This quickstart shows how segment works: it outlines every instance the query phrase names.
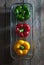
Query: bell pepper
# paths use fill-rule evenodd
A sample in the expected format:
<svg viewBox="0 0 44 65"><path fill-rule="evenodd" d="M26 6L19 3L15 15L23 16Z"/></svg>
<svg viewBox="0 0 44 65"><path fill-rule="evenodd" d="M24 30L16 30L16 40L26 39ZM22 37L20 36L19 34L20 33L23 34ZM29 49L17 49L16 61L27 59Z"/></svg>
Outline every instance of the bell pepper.
<svg viewBox="0 0 44 65"><path fill-rule="evenodd" d="M19 40L14 44L13 49L15 53L16 51L16 54L22 56L23 54L23 56L27 54L30 50L30 43L26 41L22 40Z"/></svg>
<svg viewBox="0 0 44 65"><path fill-rule="evenodd" d="M21 37L27 37L28 36L30 32L30 28L29 24L23 23L25 24L19 23L16 25L16 30L15 28L17 35L19 35Z"/></svg>
<svg viewBox="0 0 44 65"><path fill-rule="evenodd" d="M27 20L30 16L30 11L27 5L24 4L24 5L17 6L14 10L14 14L18 20L22 20L20 21Z"/></svg>

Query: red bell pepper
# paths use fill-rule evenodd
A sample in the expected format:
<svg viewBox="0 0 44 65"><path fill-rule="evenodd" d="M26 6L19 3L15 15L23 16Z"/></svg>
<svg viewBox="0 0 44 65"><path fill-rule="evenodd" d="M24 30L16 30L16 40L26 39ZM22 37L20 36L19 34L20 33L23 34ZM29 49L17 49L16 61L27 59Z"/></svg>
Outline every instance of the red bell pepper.
<svg viewBox="0 0 44 65"><path fill-rule="evenodd" d="M19 23L16 25L16 33L21 37L27 37L29 35L30 31L30 26L28 24L24 23L25 24Z"/></svg>

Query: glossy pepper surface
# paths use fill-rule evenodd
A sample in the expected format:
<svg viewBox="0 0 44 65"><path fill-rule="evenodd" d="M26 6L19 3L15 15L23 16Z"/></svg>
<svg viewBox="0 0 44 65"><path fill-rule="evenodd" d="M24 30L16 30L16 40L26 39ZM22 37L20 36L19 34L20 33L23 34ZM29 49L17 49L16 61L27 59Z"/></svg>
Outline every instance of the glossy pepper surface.
<svg viewBox="0 0 44 65"><path fill-rule="evenodd" d="M16 25L16 30L15 28L17 35L19 35L21 37L27 37L29 35L30 31L30 26L28 24L24 23L25 24L19 23Z"/></svg>
<svg viewBox="0 0 44 65"><path fill-rule="evenodd" d="M17 55L22 55L20 56L25 55L30 51L30 43L26 41L22 40L20 40L15 43L13 48L14 52L16 52Z"/></svg>
<svg viewBox="0 0 44 65"><path fill-rule="evenodd" d="M28 20L26 19L30 18L30 11L27 5L24 4L24 5L17 6L14 10L14 13L17 19L22 21L23 20Z"/></svg>

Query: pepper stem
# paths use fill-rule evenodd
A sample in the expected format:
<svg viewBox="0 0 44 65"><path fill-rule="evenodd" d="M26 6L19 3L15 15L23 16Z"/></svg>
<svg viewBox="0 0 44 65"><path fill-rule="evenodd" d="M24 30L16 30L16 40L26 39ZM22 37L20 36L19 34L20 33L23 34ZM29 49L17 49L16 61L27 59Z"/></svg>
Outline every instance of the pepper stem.
<svg viewBox="0 0 44 65"><path fill-rule="evenodd" d="M22 50L24 50L25 47L23 45L19 48Z"/></svg>
<svg viewBox="0 0 44 65"><path fill-rule="evenodd" d="M20 32L24 32L24 29L20 29Z"/></svg>

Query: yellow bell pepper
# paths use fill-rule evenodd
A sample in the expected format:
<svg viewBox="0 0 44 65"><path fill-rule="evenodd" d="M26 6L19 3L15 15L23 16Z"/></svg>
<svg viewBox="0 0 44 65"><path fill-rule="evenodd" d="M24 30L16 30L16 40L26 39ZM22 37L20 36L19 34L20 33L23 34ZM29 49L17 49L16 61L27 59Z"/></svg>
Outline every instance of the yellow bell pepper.
<svg viewBox="0 0 44 65"><path fill-rule="evenodd" d="M16 42L13 47L14 53L15 51L17 55L26 55L30 50L30 43L26 41L22 40L20 40Z"/></svg>

